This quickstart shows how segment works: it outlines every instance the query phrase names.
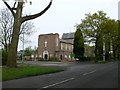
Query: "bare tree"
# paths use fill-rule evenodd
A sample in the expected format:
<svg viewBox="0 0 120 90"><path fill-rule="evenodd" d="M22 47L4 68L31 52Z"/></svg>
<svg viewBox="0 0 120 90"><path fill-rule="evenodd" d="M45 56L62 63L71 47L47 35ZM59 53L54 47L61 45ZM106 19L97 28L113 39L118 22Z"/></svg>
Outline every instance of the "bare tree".
<svg viewBox="0 0 120 90"><path fill-rule="evenodd" d="M15 0L13 7L10 6L6 0L3 0L4 3L11 12L14 18L13 28L12 37L9 50L8 52L8 56L7 65L9 67L15 67L13 68L17 67L16 62L16 57L18 45L19 36L21 24L25 22L26 21L37 18L38 17L44 14L50 7L52 3L52 0L50 0L50 1L47 7L43 9L43 10L36 14L26 16L22 16L23 8L24 3L25 5L25 1L23 0Z"/></svg>
<svg viewBox="0 0 120 90"><path fill-rule="evenodd" d="M14 19L12 15L7 8L3 9L1 11L0 17L1 16L0 20L0 24L1 36L3 38L0 38L1 39L0 42L3 46L6 51L8 51L9 45L11 43L13 28L13 23ZM30 35L33 31L34 24L30 21L26 21L28 22L24 22L21 26L19 35L23 34L24 33L26 35ZM22 41L22 36L20 38Z"/></svg>
<svg viewBox="0 0 120 90"><path fill-rule="evenodd" d="M1 36L2 37L0 41L6 50L8 49L8 43L12 42L11 41L10 39L12 31L12 26L13 20L10 14L10 11L9 13L7 9L5 9L1 10L1 12L0 16L1 16L0 20L0 24Z"/></svg>

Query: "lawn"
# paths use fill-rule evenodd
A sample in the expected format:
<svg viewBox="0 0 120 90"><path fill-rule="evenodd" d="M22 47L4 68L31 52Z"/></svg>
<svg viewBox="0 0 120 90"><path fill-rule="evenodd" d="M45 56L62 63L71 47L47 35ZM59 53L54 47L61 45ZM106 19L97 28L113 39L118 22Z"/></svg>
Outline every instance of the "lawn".
<svg viewBox="0 0 120 90"><path fill-rule="evenodd" d="M107 63L111 61L109 61L99 61L96 63Z"/></svg>
<svg viewBox="0 0 120 90"><path fill-rule="evenodd" d="M102 64L112 62L119 61L117 60L110 60L102 61L104 60L99 60L95 63L101 63Z"/></svg>
<svg viewBox="0 0 120 90"><path fill-rule="evenodd" d="M18 68L8 68L6 67L2 68L2 79L3 81L6 80L14 79L19 78L30 76L38 75L43 74L51 73L61 71L63 71L63 69L51 68L44 67L30 66L18 66Z"/></svg>

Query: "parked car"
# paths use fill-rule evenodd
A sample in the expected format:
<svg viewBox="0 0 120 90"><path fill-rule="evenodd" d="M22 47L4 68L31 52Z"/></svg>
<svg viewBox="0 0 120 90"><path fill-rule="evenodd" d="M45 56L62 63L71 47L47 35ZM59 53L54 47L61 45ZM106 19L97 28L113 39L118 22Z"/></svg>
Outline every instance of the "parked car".
<svg viewBox="0 0 120 90"><path fill-rule="evenodd" d="M76 61L79 61L79 58L75 58Z"/></svg>

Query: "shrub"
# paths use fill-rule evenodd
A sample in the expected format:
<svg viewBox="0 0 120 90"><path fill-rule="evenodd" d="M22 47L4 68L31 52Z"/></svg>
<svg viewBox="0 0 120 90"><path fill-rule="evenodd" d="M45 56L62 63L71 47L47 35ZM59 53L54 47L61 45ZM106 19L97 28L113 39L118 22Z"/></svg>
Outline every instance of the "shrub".
<svg viewBox="0 0 120 90"><path fill-rule="evenodd" d="M91 59L88 57L79 56L78 59L79 57L79 61L87 61Z"/></svg>
<svg viewBox="0 0 120 90"><path fill-rule="evenodd" d="M96 60L96 57L87 57L79 56L78 59L79 57L79 61L91 61Z"/></svg>
<svg viewBox="0 0 120 90"><path fill-rule="evenodd" d="M2 57L2 65L6 65L7 63L7 57Z"/></svg>
<svg viewBox="0 0 120 90"><path fill-rule="evenodd" d="M3 49L2 52L2 65L6 65L7 61L8 53L7 51Z"/></svg>
<svg viewBox="0 0 120 90"><path fill-rule="evenodd" d="M45 59L43 58L38 58L38 61L43 61Z"/></svg>
<svg viewBox="0 0 120 90"><path fill-rule="evenodd" d="M60 59L57 57L49 57L49 60L53 61L58 60Z"/></svg>
<svg viewBox="0 0 120 90"><path fill-rule="evenodd" d="M22 60L22 56L21 54L18 58L18 59Z"/></svg>

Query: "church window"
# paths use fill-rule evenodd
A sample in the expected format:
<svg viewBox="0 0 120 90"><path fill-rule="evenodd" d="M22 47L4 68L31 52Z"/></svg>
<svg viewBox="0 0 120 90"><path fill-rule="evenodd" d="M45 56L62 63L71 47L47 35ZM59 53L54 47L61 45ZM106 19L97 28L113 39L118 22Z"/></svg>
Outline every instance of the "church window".
<svg viewBox="0 0 120 90"><path fill-rule="evenodd" d="M44 44L45 47L47 47L47 41L45 41Z"/></svg>
<svg viewBox="0 0 120 90"><path fill-rule="evenodd" d="M56 46L58 46L58 36L56 39Z"/></svg>

